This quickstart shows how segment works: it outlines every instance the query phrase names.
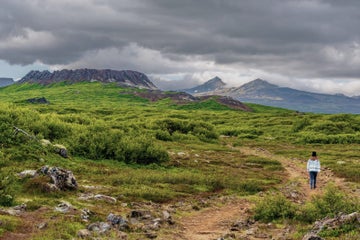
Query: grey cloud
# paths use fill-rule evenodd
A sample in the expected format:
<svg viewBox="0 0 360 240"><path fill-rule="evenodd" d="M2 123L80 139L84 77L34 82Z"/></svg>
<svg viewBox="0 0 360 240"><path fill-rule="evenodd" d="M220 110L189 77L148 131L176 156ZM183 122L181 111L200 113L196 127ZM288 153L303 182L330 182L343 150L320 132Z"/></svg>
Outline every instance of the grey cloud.
<svg viewBox="0 0 360 240"><path fill-rule="evenodd" d="M254 68L282 75L301 78L308 77L337 78L360 77L360 73L354 70L358 65L356 59L360 58L359 47L351 48L343 47L360 41L360 31L358 24L360 17L360 1L316 0L312 1L284 0L180 0L74 0L70 1L30 0L3 0L0 12L0 58L14 64L28 64L38 61L51 65L62 65L72 67L89 67L94 66L119 68L126 67L144 71L150 74L203 71L208 67L191 66L192 61L214 61L214 69L219 65L240 66ZM354 60L337 62L323 52L330 47L336 49L339 55L348 56ZM135 44L142 51L129 52L130 44ZM117 49L113 53L109 49Z"/></svg>

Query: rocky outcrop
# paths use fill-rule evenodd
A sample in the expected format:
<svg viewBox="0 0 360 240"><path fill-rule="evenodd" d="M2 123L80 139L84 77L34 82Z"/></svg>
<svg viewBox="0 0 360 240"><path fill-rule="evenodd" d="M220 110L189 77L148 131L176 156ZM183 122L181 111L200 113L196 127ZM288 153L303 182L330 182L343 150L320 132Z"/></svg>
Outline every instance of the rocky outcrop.
<svg viewBox="0 0 360 240"><path fill-rule="evenodd" d="M35 98L27 99L27 102L35 104L50 104L50 102L44 97L38 97L40 98Z"/></svg>
<svg viewBox="0 0 360 240"><path fill-rule="evenodd" d="M126 70L119 71L115 70L107 69L102 70L92 69L83 69L69 70L65 69L63 70L51 72L49 71L31 71L18 82L21 83L31 83L50 84L65 81L71 83L82 82L86 81L91 82L96 81L105 83L109 83L114 82L120 84L118 85L126 86L149 89L158 89L148 78L145 74L136 71Z"/></svg>
<svg viewBox="0 0 360 240"><path fill-rule="evenodd" d="M78 185L76 180L72 172L68 170L56 167L43 166L39 171L40 174L46 175L50 177L52 181L52 184L49 184L50 189L57 190L72 190L77 189Z"/></svg>
<svg viewBox="0 0 360 240"><path fill-rule="evenodd" d="M339 229L342 225L347 224L355 224L360 227L360 213L356 212L353 213L349 214L340 214L334 218L325 218L319 221L316 221L311 231L306 234L303 238L303 240L320 240L323 239L317 235L324 229L328 230L335 229Z"/></svg>

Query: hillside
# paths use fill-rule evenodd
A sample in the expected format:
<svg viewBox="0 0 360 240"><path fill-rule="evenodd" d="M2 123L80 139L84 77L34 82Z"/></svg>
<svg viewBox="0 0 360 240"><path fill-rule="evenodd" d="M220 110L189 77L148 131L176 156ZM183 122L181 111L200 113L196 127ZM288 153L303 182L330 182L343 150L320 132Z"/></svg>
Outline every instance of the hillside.
<svg viewBox="0 0 360 240"><path fill-rule="evenodd" d="M268 83L267 81L260 79L256 79L239 87L218 89L199 93L194 93L194 95L218 95L229 96L243 102L255 103L270 106L278 107L295 110L303 112L326 113L347 113L360 114L360 99L355 97L349 97L337 94L335 95L314 93L283 87Z"/></svg>
<svg viewBox="0 0 360 240"><path fill-rule="evenodd" d="M303 113L251 104L252 111L235 110L220 104L212 98L188 103L176 103L169 97L153 100L147 95L151 90L121 87L115 83L83 82L70 84L62 82L48 85L27 83L11 85L0 89L1 144L0 159L0 206L0 239L79 239L95 237L102 239L172 239L214 239L219 238L238 239L279 238L301 239L312 227L316 220L334 216L340 212L349 214L359 209L360 161L357 153L360 142L360 116L348 114L330 115ZM313 150L318 152L322 165L322 171L319 175L319 189L311 192L307 187L306 160ZM360 235L358 223L354 221L318 233L327 239L357 239ZM53 174L69 177L69 182L55 186ZM45 98L45 103L27 100ZM64 148L67 154L64 158Z"/></svg>

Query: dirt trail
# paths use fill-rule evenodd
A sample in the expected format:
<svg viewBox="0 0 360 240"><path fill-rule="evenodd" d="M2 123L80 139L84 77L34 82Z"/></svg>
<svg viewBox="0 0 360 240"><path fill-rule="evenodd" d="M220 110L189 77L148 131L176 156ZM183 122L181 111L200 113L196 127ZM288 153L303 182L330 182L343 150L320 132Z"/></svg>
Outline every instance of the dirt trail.
<svg viewBox="0 0 360 240"><path fill-rule="evenodd" d="M289 159L282 156L274 155L262 148L254 148L256 149L245 147L237 148L243 153L247 155L254 155L259 156L273 160L279 161L285 169L285 171L288 177L288 182L293 184L297 189L299 201L303 202L310 199L314 194L320 194L321 190L328 180L328 177L324 178L324 176L328 176L330 174L325 174L322 172L319 173L317 180L317 189L311 190L309 186L309 179L308 174L306 170L306 166L307 160L293 159ZM289 189L293 191L296 189Z"/></svg>
<svg viewBox="0 0 360 240"><path fill-rule="evenodd" d="M182 219L183 228L181 232L181 239L194 240L203 240L216 239L226 233L230 231L230 226L236 221L242 218L245 220L247 216L246 212L250 206L248 202L244 201L238 201L218 207L213 207L206 209L188 217Z"/></svg>
<svg viewBox="0 0 360 240"><path fill-rule="evenodd" d="M247 212L251 205L248 201L243 200L238 202L233 202L220 207L211 207L199 212L194 213L191 216L183 217L180 221L183 227L179 235L181 239L196 240L211 239L215 239L219 238L230 231L231 224L239 220L245 220L249 215ZM330 169L324 169L319 173L318 178L317 189L311 190L309 186L309 178L306 169L306 165L307 159L291 159L276 155L273 154L262 148L238 147L230 147L234 150L238 150L247 155L253 155L279 161L285 169L285 173L288 180L284 185L282 191L286 194L287 189L290 198L294 197L294 202L303 203L311 199L311 197L317 194L322 194L322 190L328 182L334 182L335 184L343 189L347 189L346 184L343 179L334 176ZM277 232L278 236L285 233L273 229L273 233ZM257 239L255 236L249 239Z"/></svg>
<svg viewBox="0 0 360 240"><path fill-rule="evenodd" d="M254 155L259 156L270 159L279 161L285 169L288 176L288 182L297 183L297 192L302 193L298 196L300 202L304 202L310 200L312 196L317 195L321 195L325 187L328 183L333 183L340 188L346 192L351 192L347 184L343 178L336 177L333 172L329 169L322 166L321 171L318 175L317 180L317 189L310 189L309 182L309 178L308 173L306 169L307 160L306 156L302 159L292 159L277 155L272 154L265 149L261 148L256 148L242 147L237 149L243 153L249 155ZM359 194L354 192L351 194Z"/></svg>

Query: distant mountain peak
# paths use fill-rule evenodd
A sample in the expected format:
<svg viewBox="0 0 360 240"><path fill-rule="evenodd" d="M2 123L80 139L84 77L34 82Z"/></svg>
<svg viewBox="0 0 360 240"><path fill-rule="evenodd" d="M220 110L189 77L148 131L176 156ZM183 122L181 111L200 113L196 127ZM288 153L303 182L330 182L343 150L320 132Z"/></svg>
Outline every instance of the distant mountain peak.
<svg viewBox="0 0 360 240"><path fill-rule="evenodd" d="M223 85L225 85L225 84L222 80L222 79L217 76L215 76L215 77L207 81L206 83L217 83L217 82Z"/></svg>
<svg viewBox="0 0 360 240"><path fill-rule="evenodd" d="M150 81L146 75L140 72L129 70L122 70L122 71L107 69L79 69L71 70L65 69L57 71L51 72L46 70L44 71L31 71L18 82L23 83L27 82L32 83L48 84L65 81L72 83L86 81L92 82L97 81L105 83L109 83L114 82L120 85L134 87L150 89L157 89L157 87Z"/></svg>
<svg viewBox="0 0 360 240"><path fill-rule="evenodd" d="M224 88L224 87L226 84L217 76L200 85L196 87L188 89L182 90L184 91L191 94L204 92L208 92L218 90Z"/></svg>
<svg viewBox="0 0 360 240"><path fill-rule="evenodd" d="M14 80L11 78L0 78L0 87L2 87L10 85L14 83Z"/></svg>
<svg viewBox="0 0 360 240"><path fill-rule="evenodd" d="M274 87L279 87L276 85L272 84L265 80L258 78L243 85L240 87L267 87L265 88Z"/></svg>

